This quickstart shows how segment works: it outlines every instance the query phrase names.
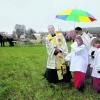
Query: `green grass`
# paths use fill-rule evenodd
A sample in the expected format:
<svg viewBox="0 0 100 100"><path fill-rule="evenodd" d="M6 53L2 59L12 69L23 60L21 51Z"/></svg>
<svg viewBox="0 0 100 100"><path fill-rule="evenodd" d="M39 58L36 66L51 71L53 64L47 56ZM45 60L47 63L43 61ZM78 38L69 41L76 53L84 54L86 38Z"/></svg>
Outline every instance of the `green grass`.
<svg viewBox="0 0 100 100"><path fill-rule="evenodd" d="M67 88L67 84L65 85L59 84L55 87L52 88L48 82L44 79L43 78L43 74L45 70L46 67L47 55L45 46L41 45L34 45L36 46L12 47L5 47L1 48L0 46L0 100L99 100L100 98L100 94L97 94L94 90L90 88L90 81L88 80L86 81L87 83L86 89L83 95L82 96L78 96L78 93L74 88L70 89Z"/></svg>

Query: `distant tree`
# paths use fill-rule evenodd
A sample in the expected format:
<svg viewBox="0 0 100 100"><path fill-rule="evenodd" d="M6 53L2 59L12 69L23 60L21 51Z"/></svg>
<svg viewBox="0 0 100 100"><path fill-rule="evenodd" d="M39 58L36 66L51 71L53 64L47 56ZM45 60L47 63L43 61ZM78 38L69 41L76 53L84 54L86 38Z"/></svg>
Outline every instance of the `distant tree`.
<svg viewBox="0 0 100 100"><path fill-rule="evenodd" d="M18 36L14 30L12 36L14 39L15 40L19 39L18 38Z"/></svg>
<svg viewBox="0 0 100 100"><path fill-rule="evenodd" d="M35 35L33 34L37 32L33 29L31 28L27 30L26 33L26 37L33 39L36 39Z"/></svg>
<svg viewBox="0 0 100 100"><path fill-rule="evenodd" d="M26 33L27 35L31 35L37 32L31 28L29 29L28 29Z"/></svg>
<svg viewBox="0 0 100 100"><path fill-rule="evenodd" d="M25 25L21 25L17 24L16 23L14 31L17 35L19 39L20 37L20 36L26 33L26 29Z"/></svg>

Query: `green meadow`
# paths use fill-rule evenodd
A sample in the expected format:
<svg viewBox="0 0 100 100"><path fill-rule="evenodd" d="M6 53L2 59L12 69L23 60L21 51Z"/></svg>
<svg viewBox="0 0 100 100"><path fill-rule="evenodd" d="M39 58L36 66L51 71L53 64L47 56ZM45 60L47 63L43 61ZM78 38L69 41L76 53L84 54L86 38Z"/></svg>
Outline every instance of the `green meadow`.
<svg viewBox="0 0 100 100"><path fill-rule="evenodd" d="M22 46L10 47L0 47L0 100L100 100L100 94L98 94L91 88L90 83L91 83L90 79L87 79L86 82L86 87L85 92L81 95L72 87L70 90L67 85L68 84L58 84L57 86L53 87L43 78L43 73L45 72L46 66L47 57L47 53L46 49L44 45L39 44L39 45L26 46L20 47Z"/></svg>

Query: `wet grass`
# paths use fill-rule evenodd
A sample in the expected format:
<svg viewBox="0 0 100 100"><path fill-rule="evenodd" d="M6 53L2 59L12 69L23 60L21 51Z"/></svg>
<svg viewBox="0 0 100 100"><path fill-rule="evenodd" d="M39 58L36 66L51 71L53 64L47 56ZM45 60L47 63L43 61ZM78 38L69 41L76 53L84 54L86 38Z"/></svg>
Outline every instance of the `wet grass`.
<svg viewBox="0 0 100 100"><path fill-rule="evenodd" d="M47 55L45 46L41 45L35 45L35 46L13 47L5 47L1 48L0 46L0 100L100 100L100 94L98 94L91 88L90 84L90 80L89 78L86 82L86 88L84 94L80 95L79 94L72 86L72 89L67 88L67 84L59 84L55 87L51 87L51 85L44 79L43 78L43 74L45 70L46 66Z"/></svg>

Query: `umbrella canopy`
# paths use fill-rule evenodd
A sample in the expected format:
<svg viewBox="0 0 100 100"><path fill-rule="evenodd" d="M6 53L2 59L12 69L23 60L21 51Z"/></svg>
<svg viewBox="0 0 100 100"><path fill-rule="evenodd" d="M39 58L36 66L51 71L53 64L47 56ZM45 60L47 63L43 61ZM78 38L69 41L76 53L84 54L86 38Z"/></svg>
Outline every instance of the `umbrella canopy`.
<svg viewBox="0 0 100 100"><path fill-rule="evenodd" d="M77 9L74 9L70 10L65 10L56 15L56 18L61 19L67 21L81 22L92 22L96 20L92 15L85 11Z"/></svg>

